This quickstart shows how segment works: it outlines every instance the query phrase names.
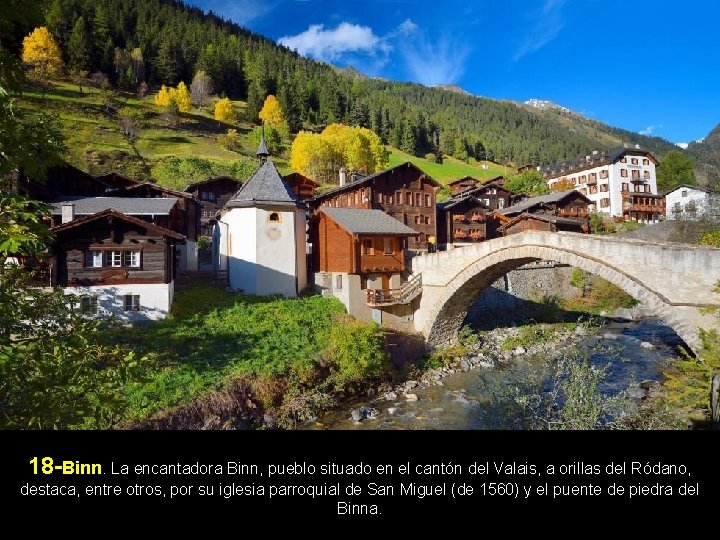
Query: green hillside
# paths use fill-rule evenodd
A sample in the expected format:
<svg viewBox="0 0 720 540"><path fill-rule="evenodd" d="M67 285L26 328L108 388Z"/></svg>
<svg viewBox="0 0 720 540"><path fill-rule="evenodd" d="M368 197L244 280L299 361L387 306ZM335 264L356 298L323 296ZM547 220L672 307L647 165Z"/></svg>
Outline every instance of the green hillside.
<svg viewBox="0 0 720 540"><path fill-rule="evenodd" d="M445 156L442 164L438 164L423 158L413 156L393 147L389 147L390 152L389 165L393 166L410 161L419 168L436 180L444 184L456 179L468 176L479 179L487 179L503 175L512 174L516 172L514 169L486 161L478 163L478 165L471 165L449 156ZM487 166L486 170L483 165Z"/></svg>

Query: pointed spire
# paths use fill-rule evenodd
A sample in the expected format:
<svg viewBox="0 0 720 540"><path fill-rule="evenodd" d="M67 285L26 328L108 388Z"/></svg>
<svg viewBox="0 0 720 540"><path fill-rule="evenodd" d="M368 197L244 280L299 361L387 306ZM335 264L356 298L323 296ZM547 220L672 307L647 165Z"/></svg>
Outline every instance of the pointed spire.
<svg viewBox="0 0 720 540"><path fill-rule="evenodd" d="M261 138L258 150L257 149L256 156L260 157L261 162L265 162L270 154L267 148L265 140L264 123L263 121L262 125Z"/></svg>

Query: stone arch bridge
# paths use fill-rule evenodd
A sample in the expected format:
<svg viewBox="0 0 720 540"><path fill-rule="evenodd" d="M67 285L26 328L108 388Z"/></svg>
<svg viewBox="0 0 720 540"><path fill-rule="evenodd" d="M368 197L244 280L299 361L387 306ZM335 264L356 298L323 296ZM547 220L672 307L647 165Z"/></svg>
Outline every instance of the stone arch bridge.
<svg viewBox="0 0 720 540"><path fill-rule="evenodd" d="M415 330L423 333L431 346L443 345L455 339L470 306L483 290L508 272L528 263L543 260L574 266L604 278L630 294L674 330L696 353L699 349L698 328L720 328L720 319L714 315L701 313L702 308L720 307L720 295L712 292L720 274L720 249L669 243L661 244L643 241L582 234L529 231L442 252L415 257L412 261L413 275L422 274L422 292L414 317Z"/></svg>

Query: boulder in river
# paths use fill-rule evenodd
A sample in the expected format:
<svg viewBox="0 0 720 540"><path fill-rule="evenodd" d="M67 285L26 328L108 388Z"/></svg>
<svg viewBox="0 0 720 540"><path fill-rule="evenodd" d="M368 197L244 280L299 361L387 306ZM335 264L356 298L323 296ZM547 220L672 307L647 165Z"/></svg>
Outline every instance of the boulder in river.
<svg viewBox="0 0 720 540"><path fill-rule="evenodd" d="M518 356L526 354L527 351L525 347L519 346L514 350L514 354L517 356Z"/></svg>
<svg viewBox="0 0 720 540"><path fill-rule="evenodd" d="M406 393L405 395L406 401L411 402L419 401L418 400L418 398L416 394L410 393Z"/></svg>
<svg viewBox="0 0 720 540"><path fill-rule="evenodd" d="M397 397L398 397L396 393L392 391L391 391L384 393L384 399L388 401L391 401L397 399Z"/></svg>
<svg viewBox="0 0 720 540"><path fill-rule="evenodd" d="M652 350L656 348L653 344L649 342L644 341L639 345L643 348L650 350Z"/></svg>

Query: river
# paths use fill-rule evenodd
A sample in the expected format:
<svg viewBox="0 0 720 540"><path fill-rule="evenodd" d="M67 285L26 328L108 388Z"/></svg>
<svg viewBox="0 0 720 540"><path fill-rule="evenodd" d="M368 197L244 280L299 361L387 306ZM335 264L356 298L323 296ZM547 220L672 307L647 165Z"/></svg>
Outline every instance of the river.
<svg viewBox="0 0 720 540"><path fill-rule="evenodd" d="M306 429L347 429L351 430L398 429L505 429L513 427L510 417L506 418L495 397L502 386L513 386L533 376L543 375L542 370L547 370L547 363L537 356L523 356L498 367L476 368L452 374L442 379L443 386L418 387L412 390L419 400L407 402L402 395L391 401L381 398L355 404L344 409L330 412L302 427ZM643 381L662 381L662 372L667 361L677 356L682 340L668 327L655 319L644 319L637 322L622 323L614 322L605 326L596 334L584 337L578 343L579 349L586 352L594 366L608 368L599 389L607 395L614 395L632 386L637 389L637 384ZM354 422L350 416L351 409L362 405L377 408L381 414L377 419Z"/></svg>

